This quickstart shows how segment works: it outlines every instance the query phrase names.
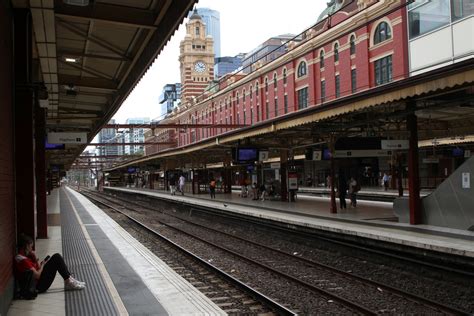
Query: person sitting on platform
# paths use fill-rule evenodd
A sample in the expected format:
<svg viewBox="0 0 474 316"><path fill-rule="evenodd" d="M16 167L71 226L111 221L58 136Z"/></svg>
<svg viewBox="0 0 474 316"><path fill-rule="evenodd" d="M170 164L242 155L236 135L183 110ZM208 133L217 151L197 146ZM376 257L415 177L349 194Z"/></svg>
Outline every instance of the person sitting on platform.
<svg viewBox="0 0 474 316"><path fill-rule="evenodd" d="M32 271L33 278L36 285L36 292L41 293L46 292L50 287L54 280L57 272L61 275L64 280L64 286L66 290L81 290L85 288L85 283L73 278L66 265L62 256L58 252L52 256L48 256L42 261L40 263L33 249L33 239L27 235L21 234L18 241L18 253L15 257L14 264L16 278L21 284L22 279L28 271Z"/></svg>

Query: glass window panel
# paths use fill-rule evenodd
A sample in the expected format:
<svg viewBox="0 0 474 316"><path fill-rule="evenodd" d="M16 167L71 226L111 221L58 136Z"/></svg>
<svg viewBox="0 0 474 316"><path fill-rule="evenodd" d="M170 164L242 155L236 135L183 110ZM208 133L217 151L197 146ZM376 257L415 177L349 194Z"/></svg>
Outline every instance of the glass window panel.
<svg viewBox="0 0 474 316"><path fill-rule="evenodd" d="M474 14L474 0L451 0L451 2L452 20L455 21Z"/></svg>
<svg viewBox="0 0 474 316"><path fill-rule="evenodd" d="M350 38L350 54L353 55L354 55L356 51L355 38L353 35Z"/></svg>
<svg viewBox="0 0 474 316"><path fill-rule="evenodd" d="M409 11L409 33L411 38L421 35L441 27L450 23L450 7L449 0L440 0L436 1L430 1L418 6L413 9Z"/></svg>

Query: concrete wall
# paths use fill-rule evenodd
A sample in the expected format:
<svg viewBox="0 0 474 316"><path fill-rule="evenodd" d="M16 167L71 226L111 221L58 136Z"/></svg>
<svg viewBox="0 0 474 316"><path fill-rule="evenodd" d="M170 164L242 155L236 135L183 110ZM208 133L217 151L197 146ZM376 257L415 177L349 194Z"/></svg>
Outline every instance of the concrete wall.
<svg viewBox="0 0 474 316"><path fill-rule="evenodd" d="M431 194L422 200L423 210L423 223L437 226L441 226L453 228L474 230L474 157L471 157L462 165ZM470 188L463 188L463 174L468 173Z"/></svg>
<svg viewBox="0 0 474 316"><path fill-rule="evenodd" d="M12 40L12 21L11 12L9 6L10 1L0 0L0 108L0 206L0 315L5 315L12 298L13 288L12 270L15 242L16 231L14 201L14 177L13 154L13 101Z"/></svg>
<svg viewBox="0 0 474 316"><path fill-rule="evenodd" d="M422 199L422 224L468 230L474 231L474 156L466 161L431 194ZM400 222L409 222L409 214L408 197L395 199L394 206L394 212L398 217ZM464 188L463 186L463 174L469 178L470 188Z"/></svg>

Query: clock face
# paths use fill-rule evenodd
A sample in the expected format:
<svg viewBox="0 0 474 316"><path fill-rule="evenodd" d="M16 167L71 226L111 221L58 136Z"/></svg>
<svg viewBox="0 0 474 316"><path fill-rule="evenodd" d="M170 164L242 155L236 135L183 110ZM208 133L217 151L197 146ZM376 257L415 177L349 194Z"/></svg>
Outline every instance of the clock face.
<svg viewBox="0 0 474 316"><path fill-rule="evenodd" d="M197 72L201 73L205 71L206 70L206 66L204 62L200 61L199 61L194 64L194 70Z"/></svg>

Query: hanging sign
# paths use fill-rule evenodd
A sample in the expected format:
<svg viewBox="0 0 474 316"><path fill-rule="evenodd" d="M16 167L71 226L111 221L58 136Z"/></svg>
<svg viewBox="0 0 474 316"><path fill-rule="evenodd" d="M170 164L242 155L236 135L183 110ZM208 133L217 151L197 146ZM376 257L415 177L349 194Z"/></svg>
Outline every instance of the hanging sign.
<svg viewBox="0 0 474 316"><path fill-rule="evenodd" d="M381 149L393 150L402 149L409 149L409 141L407 140L381 140Z"/></svg>
<svg viewBox="0 0 474 316"><path fill-rule="evenodd" d="M313 151L312 160L319 161L322 159L322 151Z"/></svg>
<svg viewBox="0 0 474 316"><path fill-rule="evenodd" d="M269 154L269 152L267 151L259 151L259 161L263 161L268 160Z"/></svg>
<svg viewBox="0 0 474 316"><path fill-rule="evenodd" d="M378 157L389 156L393 155L391 150L336 150L334 154L334 158L345 158L366 157Z"/></svg>
<svg viewBox="0 0 474 316"><path fill-rule="evenodd" d="M270 163L270 168L273 169L280 169L281 165L278 161L277 163Z"/></svg>
<svg viewBox="0 0 474 316"><path fill-rule="evenodd" d="M87 142L87 133L83 132L50 132L47 136L49 145L50 144L86 144Z"/></svg>

